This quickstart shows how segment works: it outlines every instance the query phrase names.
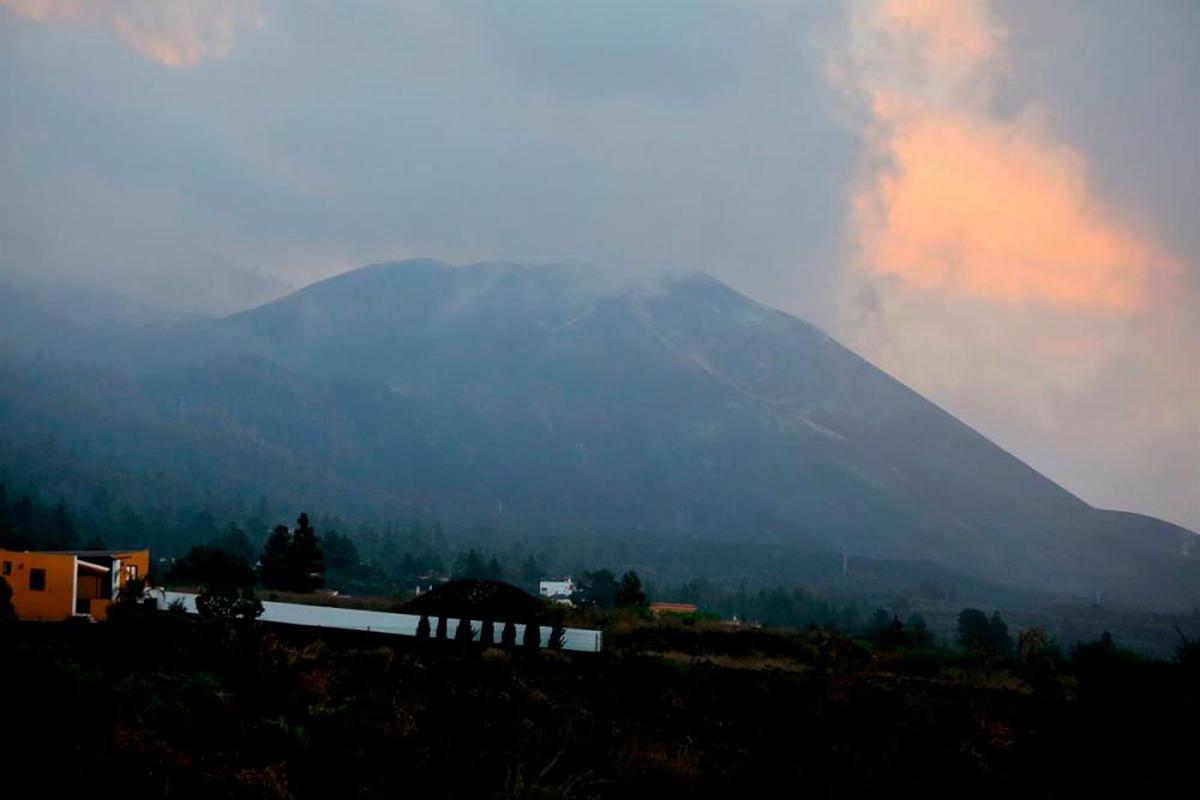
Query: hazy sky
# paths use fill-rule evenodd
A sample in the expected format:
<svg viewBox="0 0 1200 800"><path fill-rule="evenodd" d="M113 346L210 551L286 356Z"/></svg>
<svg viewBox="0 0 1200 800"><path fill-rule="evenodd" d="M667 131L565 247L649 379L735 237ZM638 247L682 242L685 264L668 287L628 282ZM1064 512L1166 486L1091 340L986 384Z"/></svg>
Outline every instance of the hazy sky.
<svg viewBox="0 0 1200 800"><path fill-rule="evenodd" d="M665 268L703 268L759 300L806 317L1092 503L1148 512L1200 529L1200 4L1194 2L902 0L854 4L669 0L478 2L234 2L230 0L0 0L0 279L41 278L112 286L137 297L182 303L223 286L249 292L235 271L246 267L297 285L368 262L423 254L450 260L585 261L637 272Z"/></svg>

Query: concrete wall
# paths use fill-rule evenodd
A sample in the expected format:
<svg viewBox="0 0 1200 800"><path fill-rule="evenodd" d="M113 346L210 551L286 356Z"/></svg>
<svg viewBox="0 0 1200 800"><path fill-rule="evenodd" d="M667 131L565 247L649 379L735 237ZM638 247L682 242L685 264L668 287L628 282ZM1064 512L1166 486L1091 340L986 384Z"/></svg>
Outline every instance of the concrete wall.
<svg viewBox="0 0 1200 800"><path fill-rule="evenodd" d="M263 601L264 612L260 619L267 622L364 631L405 636L415 636L421 616L385 612ZM565 628L564 633L564 649L580 652L598 652L603 644L601 631L587 629ZM160 608L164 609L174 600L181 600L189 613L196 613L195 594L158 590L153 590L152 595L159 598ZM447 637L453 639L461 620L447 619ZM541 647L548 647L550 626L541 626L540 635ZM475 632L473 638L478 642L483 620L469 620ZM516 624L517 644L523 641L526 625ZM495 621L495 636L498 641L504 626L504 621ZM431 631L436 631L439 618L430 616L429 620Z"/></svg>

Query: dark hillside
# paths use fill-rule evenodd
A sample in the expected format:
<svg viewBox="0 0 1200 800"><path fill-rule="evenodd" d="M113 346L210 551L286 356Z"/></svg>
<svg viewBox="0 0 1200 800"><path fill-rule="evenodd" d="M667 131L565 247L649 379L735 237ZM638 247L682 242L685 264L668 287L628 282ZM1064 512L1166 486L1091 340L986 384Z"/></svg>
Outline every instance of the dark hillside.
<svg viewBox="0 0 1200 800"><path fill-rule="evenodd" d="M652 286L620 286L581 268L483 264L460 268L418 261L370 266L315 284L277 301L224 319L180 326L140 342L133 363L103 365L31 360L9 362L0 389L0 468L21 472L13 453L37 437L57 439L87 463L100 459L214 496L266 496L279 505L368 520L438 518L451 536L514 537L581 535L629 544L639 552L725 546L734 555L714 577L752 576L766 553L782 573L811 560L835 564L839 555L898 564L922 564L1017 590L1185 612L1200 603L1200 555L1194 533L1148 518L1097 511L800 319L760 305L703 274L666 278ZM658 559L644 567L678 578L679 570Z"/></svg>

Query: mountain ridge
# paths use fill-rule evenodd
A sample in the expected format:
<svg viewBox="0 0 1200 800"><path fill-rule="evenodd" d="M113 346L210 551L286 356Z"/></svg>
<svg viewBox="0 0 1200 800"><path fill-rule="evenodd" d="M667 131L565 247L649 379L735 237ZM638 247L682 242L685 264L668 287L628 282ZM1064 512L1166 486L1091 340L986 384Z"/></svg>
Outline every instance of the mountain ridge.
<svg viewBox="0 0 1200 800"><path fill-rule="evenodd" d="M214 483L308 487L332 506L380 510L387 504L433 507L451 530L485 523L519 530L584 529L601 536L740 542L744 546L843 549L858 557L932 562L1015 587L1089 597L1098 592L1139 604L1187 607L1200 601L1200 567L1187 530L1156 520L1099 511L805 321L751 300L704 273L689 273L635 286L592 274L585 267L536 267L488 262L456 268L429 259L372 265L318 282L272 302L227 317L182 325L144 344L139 386L128 392L161 418L156 429L193 431L177 446ZM130 458L172 463L151 440L138 447L119 443ZM266 480L252 464L270 462L281 475Z"/></svg>

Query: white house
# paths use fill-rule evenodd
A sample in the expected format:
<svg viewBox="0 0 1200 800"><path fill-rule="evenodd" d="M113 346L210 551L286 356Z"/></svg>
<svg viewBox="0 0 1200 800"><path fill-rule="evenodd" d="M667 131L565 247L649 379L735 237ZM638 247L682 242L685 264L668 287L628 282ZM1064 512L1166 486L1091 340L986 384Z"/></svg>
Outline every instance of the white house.
<svg viewBox="0 0 1200 800"><path fill-rule="evenodd" d="M575 590L575 585L573 579L569 576L560 580L541 580L539 583L539 594L544 597L554 599L564 599L569 598Z"/></svg>

